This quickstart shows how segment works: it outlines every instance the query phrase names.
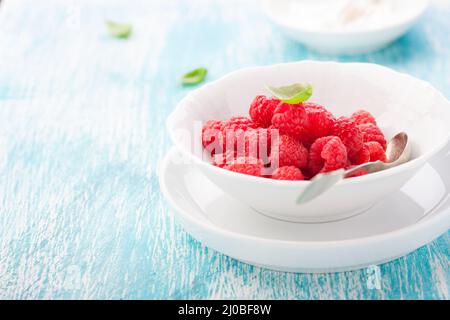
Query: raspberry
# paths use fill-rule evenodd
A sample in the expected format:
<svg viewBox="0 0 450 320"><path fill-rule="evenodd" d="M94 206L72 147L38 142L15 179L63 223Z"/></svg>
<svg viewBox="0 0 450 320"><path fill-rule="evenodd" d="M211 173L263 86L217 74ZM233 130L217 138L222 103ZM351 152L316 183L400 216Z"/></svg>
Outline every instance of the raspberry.
<svg viewBox="0 0 450 320"><path fill-rule="evenodd" d="M302 104L289 104L280 102L275 110L271 121L274 128L279 129L280 133L284 135L289 135L297 139L299 139L304 131L304 127L306 120L307 122L306 112Z"/></svg>
<svg viewBox="0 0 450 320"><path fill-rule="evenodd" d="M296 167L292 166L284 166L276 169L271 177L272 179L283 180L303 180L305 179L301 171L301 170Z"/></svg>
<svg viewBox="0 0 450 320"><path fill-rule="evenodd" d="M302 142L308 147L317 139L321 137L330 135L336 120L333 115L322 106L314 103L309 102L305 102L303 105L305 109L307 117L304 127L304 133L302 138Z"/></svg>
<svg viewBox="0 0 450 320"><path fill-rule="evenodd" d="M370 161L375 161L379 160L383 162L386 162L386 156L385 151L381 144L377 142L373 141L371 142L366 142L365 145L368 149L370 154Z"/></svg>
<svg viewBox="0 0 450 320"><path fill-rule="evenodd" d="M202 131L202 144L205 149L209 151L213 155L216 153L221 153L223 150L224 138L223 140L222 130L225 123L219 120L211 120L206 122L203 126Z"/></svg>
<svg viewBox="0 0 450 320"><path fill-rule="evenodd" d="M256 126L254 122L250 119L245 117L239 117L233 117L229 120L224 123L223 130L241 130L245 131L250 128L256 128Z"/></svg>
<svg viewBox="0 0 450 320"><path fill-rule="evenodd" d="M250 116L254 123L261 127L265 128L270 127L273 114L275 109L280 102L280 100L273 98L268 98L265 96L260 95L260 96L255 97L250 106L249 112Z"/></svg>
<svg viewBox="0 0 450 320"><path fill-rule="evenodd" d="M370 161L370 152L367 146L366 145L362 145L364 146L355 154L351 157L350 156L350 161L351 165L359 165Z"/></svg>
<svg viewBox="0 0 450 320"><path fill-rule="evenodd" d="M348 118L344 117L339 117L336 121L333 128L333 135L338 136L346 147L347 148L347 152L350 157L356 154L363 146L363 136L358 127L354 121Z"/></svg>
<svg viewBox="0 0 450 320"><path fill-rule="evenodd" d="M263 170L264 166L262 160L257 159L250 157L238 157L238 158L232 161L228 164L224 166L224 170L225 169L235 172L254 176L261 176L261 171Z"/></svg>
<svg viewBox="0 0 450 320"><path fill-rule="evenodd" d="M225 122L222 128L223 142L223 151L236 151L239 145L244 145L245 140L245 132L250 129L256 128L255 123L251 120L245 117L232 117L230 120Z"/></svg>
<svg viewBox="0 0 450 320"><path fill-rule="evenodd" d="M308 161L308 151L301 143L290 136L286 135L280 135L278 141L274 141L273 150L272 148L270 157L272 164L275 164L278 159L278 167L289 166L294 166L300 168L306 168Z"/></svg>
<svg viewBox="0 0 450 320"><path fill-rule="evenodd" d="M377 124L375 119L374 116L367 111L363 110L359 110L355 112L354 112L350 118L358 125L369 123L371 123L375 125Z"/></svg>
<svg viewBox="0 0 450 320"><path fill-rule="evenodd" d="M322 172L322 173L331 171L346 167L348 161L347 158L347 150L345 146L339 137L333 136L328 136L317 139L312 145L310 149L309 158L309 168L312 175Z"/></svg>
<svg viewBox="0 0 450 320"><path fill-rule="evenodd" d="M385 151L387 145L386 140L381 130L374 124L370 123L366 123L366 124L359 125L359 129L362 133L364 142L370 142L374 141L379 143L383 148Z"/></svg>

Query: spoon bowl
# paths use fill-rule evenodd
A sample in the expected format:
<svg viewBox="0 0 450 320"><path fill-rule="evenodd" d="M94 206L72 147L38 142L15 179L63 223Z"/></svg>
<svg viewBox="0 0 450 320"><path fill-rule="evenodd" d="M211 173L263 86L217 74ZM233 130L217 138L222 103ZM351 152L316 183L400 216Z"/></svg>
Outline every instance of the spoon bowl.
<svg viewBox="0 0 450 320"><path fill-rule="evenodd" d="M408 143L408 136L405 132L401 132L394 136L390 141L387 146L386 152L387 160L386 166L391 166L400 164L408 161L411 155L410 143Z"/></svg>

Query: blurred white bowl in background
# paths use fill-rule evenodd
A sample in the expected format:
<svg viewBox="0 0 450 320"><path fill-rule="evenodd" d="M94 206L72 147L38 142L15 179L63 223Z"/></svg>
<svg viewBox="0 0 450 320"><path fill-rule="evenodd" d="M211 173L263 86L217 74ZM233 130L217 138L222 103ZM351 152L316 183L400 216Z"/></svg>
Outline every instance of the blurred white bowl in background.
<svg viewBox="0 0 450 320"><path fill-rule="evenodd" d="M378 50L386 46L408 31L425 11L430 0L301 0L265 0L264 10L269 18L292 38L319 52L329 54L353 54L366 53Z"/></svg>

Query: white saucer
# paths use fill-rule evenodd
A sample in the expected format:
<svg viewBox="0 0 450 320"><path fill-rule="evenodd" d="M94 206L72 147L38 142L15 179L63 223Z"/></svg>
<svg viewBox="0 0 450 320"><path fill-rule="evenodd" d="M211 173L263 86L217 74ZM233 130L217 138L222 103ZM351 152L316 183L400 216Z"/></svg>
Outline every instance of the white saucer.
<svg viewBox="0 0 450 320"><path fill-rule="evenodd" d="M161 190L171 205L175 216L189 234L209 247L229 256L247 263L277 270L296 272L330 272L351 270L385 262L402 256L426 244L448 230L450 223L450 168L448 164L450 160L450 153L445 154L428 164L397 193L386 199L359 215L340 221L316 224L307 224L287 222L268 218L227 195L208 180L190 164L181 163L177 149L171 148L161 164L159 175Z"/></svg>

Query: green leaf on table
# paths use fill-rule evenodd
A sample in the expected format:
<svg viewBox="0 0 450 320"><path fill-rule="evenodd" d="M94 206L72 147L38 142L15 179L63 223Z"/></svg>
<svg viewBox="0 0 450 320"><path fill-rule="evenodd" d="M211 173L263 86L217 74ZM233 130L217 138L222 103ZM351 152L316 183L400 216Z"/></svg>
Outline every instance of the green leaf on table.
<svg viewBox="0 0 450 320"><path fill-rule="evenodd" d="M290 104L294 104L306 101L312 96L313 90L312 86L309 84L302 84L296 83L291 85L278 87L267 86L267 88L275 97L284 102Z"/></svg>
<svg viewBox="0 0 450 320"><path fill-rule="evenodd" d="M119 23L108 20L105 22L111 36L124 39L129 37L131 35L132 31L132 25L130 24Z"/></svg>
<svg viewBox="0 0 450 320"><path fill-rule="evenodd" d="M185 74L181 77L181 81L183 84L190 85L198 84L204 81L205 78L207 74L207 69L202 67L195 69Z"/></svg>

